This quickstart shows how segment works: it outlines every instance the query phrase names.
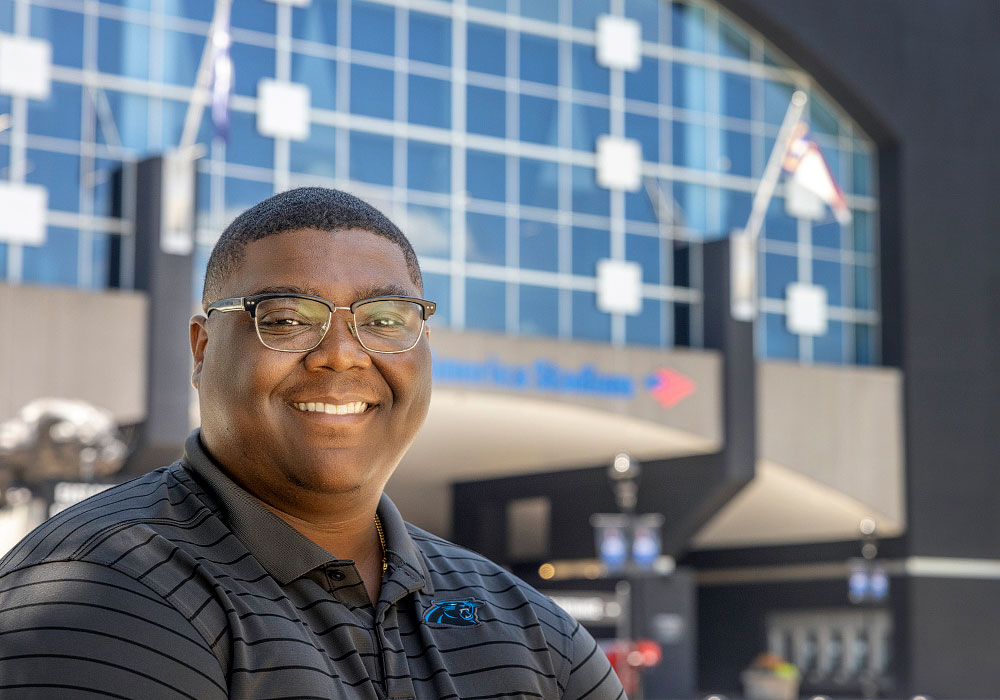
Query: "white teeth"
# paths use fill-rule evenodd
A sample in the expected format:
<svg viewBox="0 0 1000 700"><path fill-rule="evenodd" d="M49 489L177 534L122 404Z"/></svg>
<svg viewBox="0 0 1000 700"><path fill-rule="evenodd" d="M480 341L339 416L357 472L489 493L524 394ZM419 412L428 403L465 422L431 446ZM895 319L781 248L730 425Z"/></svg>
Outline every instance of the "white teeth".
<svg viewBox="0 0 1000 700"><path fill-rule="evenodd" d="M293 403L294 407L303 412L315 412L340 415L357 414L363 413L368 408L369 404L360 401L337 405L320 402L309 402Z"/></svg>

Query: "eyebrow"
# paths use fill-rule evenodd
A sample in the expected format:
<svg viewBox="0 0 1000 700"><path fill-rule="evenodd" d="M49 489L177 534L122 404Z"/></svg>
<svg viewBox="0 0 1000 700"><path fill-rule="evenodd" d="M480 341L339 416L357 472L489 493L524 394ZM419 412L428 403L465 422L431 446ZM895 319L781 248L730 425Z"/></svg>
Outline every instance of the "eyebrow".
<svg viewBox="0 0 1000 700"><path fill-rule="evenodd" d="M358 288L355 297L352 301L381 296L413 296L410 290L401 285L394 283L387 283ZM278 285L259 288L247 296L276 293L304 294L326 298L319 290L311 287L303 287L292 285Z"/></svg>

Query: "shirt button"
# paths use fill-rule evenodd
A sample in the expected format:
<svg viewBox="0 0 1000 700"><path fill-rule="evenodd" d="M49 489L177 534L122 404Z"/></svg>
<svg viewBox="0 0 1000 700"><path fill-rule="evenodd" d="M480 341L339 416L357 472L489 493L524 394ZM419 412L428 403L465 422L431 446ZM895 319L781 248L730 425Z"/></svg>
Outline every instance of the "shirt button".
<svg viewBox="0 0 1000 700"><path fill-rule="evenodd" d="M343 581L346 577L344 572L338 569L335 569L329 572L330 578L336 581Z"/></svg>

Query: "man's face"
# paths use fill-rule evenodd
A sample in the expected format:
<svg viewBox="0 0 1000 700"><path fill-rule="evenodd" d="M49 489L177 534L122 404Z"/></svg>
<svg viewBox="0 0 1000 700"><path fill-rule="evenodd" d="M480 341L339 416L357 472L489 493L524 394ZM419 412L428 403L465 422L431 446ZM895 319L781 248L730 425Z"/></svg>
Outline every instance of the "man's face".
<svg viewBox="0 0 1000 700"><path fill-rule="evenodd" d="M426 332L414 348L401 354L367 353L349 330L350 311L338 310L322 343L312 351L295 354L265 348L256 335L253 320L247 312L213 313L209 319L194 317L190 333L195 364L193 379L200 398L203 442L214 458L245 488L268 504L293 515L322 502L327 495L353 493L370 497L381 490L424 421L431 394L431 356ZM329 232L306 229L274 235L248 244L240 268L227 280L221 297L242 297L269 291L286 291L320 295L343 307L363 297L397 294L420 297L420 292L412 281L401 250L389 240L363 230ZM368 406L362 413L334 414L300 410L303 404L351 405L356 411L359 402Z"/></svg>

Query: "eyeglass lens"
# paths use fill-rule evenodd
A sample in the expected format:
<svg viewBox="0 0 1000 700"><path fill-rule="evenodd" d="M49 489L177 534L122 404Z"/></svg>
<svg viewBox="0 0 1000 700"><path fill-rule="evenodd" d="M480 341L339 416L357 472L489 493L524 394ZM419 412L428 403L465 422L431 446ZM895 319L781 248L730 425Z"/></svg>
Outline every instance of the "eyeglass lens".
<svg viewBox="0 0 1000 700"><path fill-rule="evenodd" d="M290 297L265 299L257 305L255 316L258 335L264 345L275 350L292 351L308 351L319 345L329 328L331 317L330 309L319 301ZM422 307L414 302L399 300L380 300L361 304L355 308L354 327L357 338L366 349L376 352L398 352L410 349L416 344L423 326Z"/></svg>

